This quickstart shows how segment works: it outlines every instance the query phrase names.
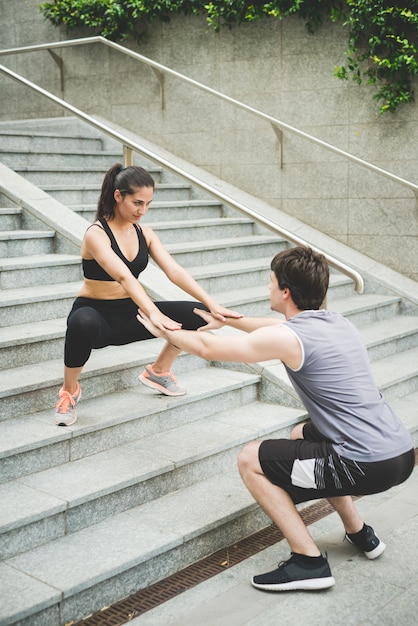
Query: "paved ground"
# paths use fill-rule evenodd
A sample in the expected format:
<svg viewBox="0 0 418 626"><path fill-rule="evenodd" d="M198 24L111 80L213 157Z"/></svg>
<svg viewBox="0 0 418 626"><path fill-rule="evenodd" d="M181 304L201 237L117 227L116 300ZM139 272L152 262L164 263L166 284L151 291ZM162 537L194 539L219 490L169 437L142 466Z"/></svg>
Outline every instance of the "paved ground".
<svg viewBox="0 0 418 626"><path fill-rule="evenodd" d="M344 533L338 516L334 513L311 525L309 529L323 552L327 552L336 584L333 588L318 592L287 592L273 593L258 591L251 586L249 581L252 575L274 569L279 561L289 557L288 542L283 541L269 548L129 622L133 626L340 626L416 626L418 622L418 466L406 483L385 493L361 498L356 504L367 523L371 524L387 545L387 549L381 557L374 561L368 560L343 538Z"/></svg>

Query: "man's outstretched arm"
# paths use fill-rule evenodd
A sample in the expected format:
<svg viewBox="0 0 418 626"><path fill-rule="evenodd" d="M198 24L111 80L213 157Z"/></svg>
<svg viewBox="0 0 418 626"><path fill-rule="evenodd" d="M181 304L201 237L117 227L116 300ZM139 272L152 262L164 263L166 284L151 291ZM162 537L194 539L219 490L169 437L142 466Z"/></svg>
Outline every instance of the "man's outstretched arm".
<svg viewBox="0 0 418 626"><path fill-rule="evenodd" d="M258 327L250 332L252 323L245 320L263 319L265 318L254 318L228 319L227 325L244 331L248 329L247 334L239 335L218 335L210 333L182 330L172 331L155 327L146 315L141 313L136 317L154 336L162 337L173 345L182 350L208 360L251 363L261 361L278 359L288 363L292 367L296 367L300 364L301 352L300 345L293 333L279 322L271 323L267 326ZM216 321L208 324L205 329L216 329L223 325ZM209 319L204 316L205 322Z"/></svg>
<svg viewBox="0 0 418 626"><path fill-rule="evenodd" d="M273 317L249 317L243 316L240 318L226 318L222 321L216 318L210 313L202 309L196 307L193 312L198 315L206 322L206 326L199 327L198 331L209 330L215 330L220 328L226 326L249 333L266 326L276 326L284 323L286 319L282 319Z"/></svg>

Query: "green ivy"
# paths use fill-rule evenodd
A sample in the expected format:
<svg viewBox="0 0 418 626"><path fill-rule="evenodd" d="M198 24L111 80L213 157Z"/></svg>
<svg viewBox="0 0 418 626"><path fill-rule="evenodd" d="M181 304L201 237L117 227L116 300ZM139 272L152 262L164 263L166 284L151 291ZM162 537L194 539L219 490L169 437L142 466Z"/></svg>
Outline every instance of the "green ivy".
<svg viewBox="0 0 418 626"><path fill-rule="evenodd" d="M269 2L234 0L149 0L56 0L40 4L40 9L44 16L55 25L64 25L68 30L84 27L90 28L94 33L117 42L132 37L138 42L141 38L141 25L157 18L167 22L173 13L205 15L208 25L218 31L225 26L231 28L242 23L258 20L268 16L280 19L293 15L303 19L309 32L313 33L327 20L342 23L348 30L347 64L335 67L335 75L341 79L351 78L360 85L364 81L375 86L376 90L374 97L379 103L380 112L395 112L400 104L414 100L413 79L418 73L418 0L290 0L273 0Z"/></svg>
<svg viewBox="0 0 418 626"><path fill-rule="evenodd" d="M344 80L350 75L360 85L365 78L368 83L376 86L377 91L373 98L380 102L380 112L394 112L400 104L414 100L412 82L413 76L418 74L418 2L413 0L405 0L396 4L383 0L375 0L371 2L347 0L349 11L343 25L349 26L349 42L347 54L347 67L336 67L336 75Z"/></svg>

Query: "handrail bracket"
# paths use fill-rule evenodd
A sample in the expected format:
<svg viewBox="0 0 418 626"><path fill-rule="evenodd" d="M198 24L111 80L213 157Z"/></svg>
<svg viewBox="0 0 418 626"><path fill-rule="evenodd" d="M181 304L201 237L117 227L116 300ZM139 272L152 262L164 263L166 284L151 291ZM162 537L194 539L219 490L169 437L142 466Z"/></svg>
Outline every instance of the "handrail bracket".
<svg viewBox="0 0 418 626"><path fill-rule="evenodd" d="M164 85L165 77L163 72L162 72L158 69L154 67L151 67L159 83L160 87L160 98L161 110L165 110L165 98Z"/></svg>
<svg viewBox="0 0 418 626"><path fill-rule="evenodd" d="M52 50L48 48L48 53L50 54L54 61L57 65L60 71L60 83L61 93L64 93L64 74L63 59Z"/></svg>
<svg viewBox="0 0 418 626"><path fill-rule="evenodd" d="M271 123L271 125L275 133L279 143L279 155L280 169L284 168L283 167L283 130L276 125L277 124Z"/></svg>

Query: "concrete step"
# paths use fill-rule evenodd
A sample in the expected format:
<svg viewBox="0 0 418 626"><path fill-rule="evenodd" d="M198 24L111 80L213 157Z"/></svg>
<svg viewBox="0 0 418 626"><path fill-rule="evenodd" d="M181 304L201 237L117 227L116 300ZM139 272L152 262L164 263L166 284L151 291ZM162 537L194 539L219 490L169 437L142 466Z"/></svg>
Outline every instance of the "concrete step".
<svg viewBox="0 0 418 626"><path fill-rule="evenodd" d="M81 282L75 282L48 284L18 288L13 288L5 276L9 288L4 290L0 304L0 328L15 324L17 317L23 323L42 321L67 316L74 298L81 286ZM263 286L249 286L245 288L225 290L214 293L215 297L226 306L243 307L243 313L250 314L248 311L255 306L259 312L254 314L264 314L269 310L267 282L268 278L259 277ZM224 281L229 281L228 274L233 272L238 273L231 260L231 264L225 262L223 270L225 275ZM72 268L79 276L79 265L73 256ZM59 264L56 268L52 267L54 257L51 257L51 271L59 273L62 269ZM207 266L206 273L210 276L213 266ZM340 285L341 289L349 288L344 281ZM378 299L371 296L372 300L382 306ZM254 260L248 263L249 267L258 261ZM19 272L25 274L25 269L15 269ZM37 273L36 266L33 266L33 272ZM49 259L43 258L47 266ZM263 270L259 268L258 272L263 274ZM363 302L365 307L368 297ZM338 278L335 282L337 287Z"/></svg>
<svg viewBox="0 0 418 626"><path fill-rule="evenodd" d="M195 256L203 257L200 263L195 265L183 264L197 281L210 293L216 293L229 291L250 289L264 286L267 301L269 297L268 286L270 279L270 268L271 256L264 257L260 256L252 257L250 253L245 260L237 253L238 259L230 258L229 250L222 254L219 249L222 240L218 240L218 247L214 249L218 252L217 263L214 259L214 255L206 254L208 250L201 249L201 254ZM340 274L331 273L328 297L329 301L334 302L338 300L351 299L353 291L352 280ZM242 251L242 247L247 251L248 247L235 240L235 250ZM207 265L202 261L212 259L212 263ZM260 252L254 242L254 252ZM279 249L275 242L275 251ZM268 309L266 304L266 314ZM201 242L203 248L204 243Z"/></svg>
<svg viewBox="0 0 418 626"><path fill-rule="evenodd" d="M62 143L59 153L59 163L57 163L57 151L47 149L43 150L26 147L22 149L15 147L8 148L2 144L1 159L3 163L26 178L26 173L35 173L44 174L53 171L65 172L69 167L75 172L81 172L84 167L91 171L93 161L95 169L100 169L103 176L107 169L114 163L119 162L123 162L123 150L115 151L94 150L94 145L91 150L73 149L67 146L68 137ZM156 173L160 172L159 168L155 168ZM0 132L0 138L4 138Z"/></svg>
<svg viewBox="0 0 418 626"><path fill-rule="evenodd" d="M265 519L241 485L236 471L236 454L242 443L253 438L260 430L260 410L267 415L267 421L277 418L277 407L257 405L251 407L245 427L239 426L240 411L236 410L199 424L207 434L203 440L197 426L193 437L193 425L166 433L159 453L155 447L157 441L134 442L122 450L112 450L106 462L105 454L73 463L79 467L79 481L71 487L70 477L38 474L39 482L28 485L19 480L21 497L27 498L28 507L20 507L25 520L37 518L41 504L51 512L51 516L64 516L63 488L73 492L73 503L81 502L85 496L83 485L96 483L96 488L107 493L106 480L132 483L141 467L149 474L172 472L175 488L155 499L147 499L141 489L132 490L138 502L128 510L24 552L4 560L4 565L14 568L24 575L20 579L33 575L36 562L36 580L49 586L54 578L53 604L57 602L55 590L63 588L65 598L61 610L62 623L83 617L85 606L82 598L87 599L92 611L129 594L134 576L136 588L146 586L212 552L222 546L265 525ZM202 468L202 480L188 484L187 459ZM269 428L261 427L265 435L281 431L279 420ZM293 423L298 418L296 410L287 409L288 416L282 422ZM78 553L76 564L68 569L67 564L76 549ZM38 490L46 495L37 500L32 490ZM33 598L30 612L34 610L39 598ZM116 574L118 585L107 584ZM95 480L85 481L85 475L96 476ZM65 517L72 518L70 503ZM44 569L43 564L47 559L50 567ZM135 525L136 533L130 533Z"/></svg>
<svg viewBox="0 0 418 626"><path fill-rule="evenodd" d="M158 202L153 201L149 212L141 219L141 223L148 224L149 221L171 221L174 214L178 220L203 219L214 217L221 217L223 213L222 205L218 202L205 199L200 200L185 200ZM90 222L93 222L98 204L83 204L81 205L72 205L68 207L79 214Z"/></svg>
<svg viewBox="0 0 418 626"><path fill-rule="evenodd" d="M246 218L237 217L233 218L217 218L212 219L164 222L154 222L147 224L157 233L163 244L174 241L178 242L195 241L203 241L207 239L238 237L251 235L254 231L254 223Z"/></svg>
<svg viewBox="0 0 418 626"><path fill-rule="evenodd" d="M13 170L26 179L43 189L52 189L58 179L61 185L78 185L82 186L89 185L101 187L104 174L114 163L123 163L123 156L118 156L116 159L114 155L98 155L100 158L93 154L87 159L83 168L82 163L73 166L63 164L57 165L53 168L46 163L34 165L18 165L11 163ZM158 184L161 173L161 169L153 167L149 172Z"/></svg>
<svg viewBox="0 0 418 626"><path fill-rule="evenodd" d="M0 256L5 258L25 256L35 254L48 254L53 252L53 245L55 234L53 231L21 230L12 230L8 231L0 231Z"/></svg>
<svg viewBox="0 0 418 626"><path fill-rule="evenodd" d="M29 323L60 318L68 315L73 301L81 286L81 282L60 283L55 285L40 285L29 287L4 290L1 295L0 306L0 327L15 325L17 320L23 323Z"/></svg>
<svg viewBox="0 0 418 626"><path fill-rule="evenodd" d="M246 260L231 261L213 264L205 266L196 266L188 267L189 271L192 275L207 292L214 293L217 291L225 291L229 289L246 289L256 286L269 284L270 276L269 264L270 258L258 258Z"/></svg>
<svg viewBox="0 0 418 626"><path fill-rule="evenodd" d="M23 119L4 120L0 122L0 131L14 134L27 133L38 135L50 135L60 137L74 136L98 138L103 142L103 138L98 131L75 117L67 116L52 117L32 119L27 118Z"/></svg>
<svg viewBox="0 0 418 626"><path fill-rule="evenodd" d="M21 229L22 221L22 209L19 207L7 207L3 208L0 208L0 231L12 231Z"/></svg>
<svg viewBox="0 0 418 626"><path fill-rule="evenodd" d="M55 406L62 381L63 369L62 355L59 359L36 363L0 371L0 397L2 406L0 421L44 410ZM137 377L145 365L157 358L156 345L161 349L163 342L149 340L143 342L121 346L112 346L99 350L94 350L83 371L83 398L88 399L112 392L119 391L138 385ZM189 355L182 355L176 361L175 373L180 373L197 367L201 368L205 361Z"/></svg>
<svg viewBox="0 0 418 626"><path fill-rule="evenodd" d="M153 201L147 214L142 218L141 223L149 224L159 222L173 221L173 216L178 220L185 220L219 218L226 216L223 206L219 201L208 198L192 199L183 201L179 200Z"/></svg>
<svg viewBox="0 0 418 626"><path fill-rule="evenodd" d="M369 358L373 361L392 356L392 355L418 346L418 317L414 316L401 315L394 318L386 319L376 322L365 327L360 327L359 329L367 346Z"/></svg>
<svg viewBox="0 0 418 626"><path fill-rule="evenodd" d="M191 518L185 528L189 530L190 541L184 542L179 531L163 532L159 526L155 527L150 519L141 520L139 512L127 512L118 515L107 521L37 548L27 554L8 559L1 565L1 574L7 583L8 596L19 592L19 602L5 604L6 613L2 621L4 625L22 623L24 619L46 626L59 623L64 624L80 619L92 610L97 610L113 601L128 595L142 585L152 584L157 569L161 578L174 572L176 565L181 567L187 564L189 555L203 553L197 539L193 540L193 527ZM209 483L203 486L196 509L203 515L208 513L203 494L212 495ZM212 524L218 526L223 522L222 510L218 510L219 517ZM227 496L236 490L231 485L229 491L220 494ZM228 516L223 524L230 526ZM177 505L184 509L179 500Z"/></svg>
<svg viewBox="0 0 418 626"><path fill-rule="evenodd" d="M111 165L115 162L113 158L103 163L102 167L100 163L92 165L90 160L90 165L86 164L84 168L58 165L53 168L39 164L35 166L13 165L13 169L20 175L42 189L52 188L59 179L61 185L69 185L73 186L78 185L90 185L101 186L104 174ZM124 161L120 157L117 162Z"/></svg>
<svg viewBox="0 0 418 626"><path fill-rule="evenodd" d="M382 319L387 319L399 313L400 305L400 299L395 296L372 294L353 295L333 300L331 290L328 297L333 309L346 315L355 325L360 326L378 321ZM236 289L222 292L216 292L212 294L217 301L230 308L239 310L242 314L253 316L264 316L270 308L268 290L266 286L254 287L246 292L240 289Z"/></svg>
<svg viewBox="0 0 418 626"><path fill-rule="evenodd" d="M54 319L42 321L18 324L8 326L0 327L0 370L9 369L12 363L15 368L48 360L62 358L63 352L64 338L66 330L66 317Z"/></svg>
<svg viewBox="0 0 418 626"><path fill-rule="evenodd" d="M284 241L275 236L269 235L254 234L249 236L240 235L239 237L225 237L213 239L206 239L205 241L167 242L164 246L180 264L186 267L199 266L217 263L221 259L226 262L244 259L252 259L260 257L269 258L269 268L271 259L279 251L285 248L286 244Z"/></svg>
<svg viewBox="0 0 418 626"><path fill-rule="evenodd" d="M102 384L103 392L97 395L99 384L97 380L92 394L85 377L81 379L83 398L78 408L78 421L73 427L61 428L54 425L54 406L58 396L58 385L55 389L53 400L46 409L35 413L29 410L25 415L13 417L0 422L1 438L1 477L4 482L35 472L106 450L142 437L152 435L194 421L203 415L208 416L254 401L257 395L254 385L259 379L257 374L232 370L224 372L218 368L211 368L205 363L187 360L188 366L194 369L180 373L180 378L185 381L187 393L184 397L168 398L141 385L137 378L147 360L143 360L135 370L136 377L127 389L108 390Z"/></svg>
<svg viewBox="0 0 418 626"><path fill-rule="evenodd" d="M199 420L174 426L169 430L146 436L79 459L71 459L66 463L27 475L0 485L0 493L3 505L0 514L0 554L3 559L47 542L52 538L76 532L130 508L161 497L225 470L234 468L237 454L242 445L259 436L257 432L263 432L265 436L280 436L306 414L302 411L254 402L208 416L201 414ZM51 534L38 531L46 524ZM223 393L228 393L226 384ZM219 388L216 395L222 395ZM238 423L239 415L243 423Z"/></svg>
<svg viewBox="0 0 418 626"><path fill-rule="evenodd" d="M350 319L353 324L360 327L366 324L371 324L392 317L400 312L400 298L396 296L375 294L363 294L359 296L355 294L345 298L335 301L331 300L332 292L330 294L330 302L334 311L342 313Z"/></svg>
<svg viewBox="0 0 418 626"><path fill-rule="evenodd" d="M0 289L14 289L18 284L20 288L29 287L35 285L47 284L49 285L64 282L74 282L82 280L81 261L80 256L59 254L46 254L42 255L21 256L8 258L0 258Z"/></svg>
<svg viewBox="0 0 418 626"><path fill-rule="evenodd" d="M70 134L66 136L52 132L36 132L21 130L20 131L6 130L0 127L0 134L2 149L2 153L8 154L13 157L13 163L15 157L19 160L19 154L23 153L43 153L47 152L54 155L55 159L64 152L69 151L78 151L83 153L90 152L94 153L102 149L102 140L97 136L86 137L86 136Z"/></svg>
<svg viewBox="0 0 418 626"><path fill-rule="evenodd" d="M80 185L75 184L71 185L53 184L43 185L42 189L47 193L59 201L68 206L82 204L96 204L100 194L102 180L102 176L95 185L90 184ZM183 183L175 184L159 184L155 192L154 198L159 201L166 199L173 200L188 200L190 197L190 185Z"/></svg>
<svg viewBox="0 0 418 626"><path fill-rule="evenodd" d="M394 399L414 393L418 390L418 348L414 347L372 362L372 369L379 388L389 403Z"/></svg>

